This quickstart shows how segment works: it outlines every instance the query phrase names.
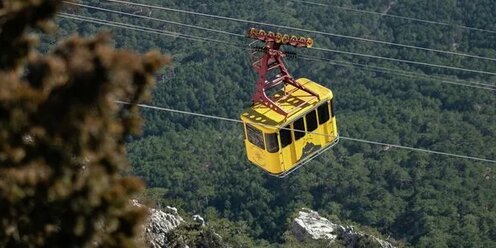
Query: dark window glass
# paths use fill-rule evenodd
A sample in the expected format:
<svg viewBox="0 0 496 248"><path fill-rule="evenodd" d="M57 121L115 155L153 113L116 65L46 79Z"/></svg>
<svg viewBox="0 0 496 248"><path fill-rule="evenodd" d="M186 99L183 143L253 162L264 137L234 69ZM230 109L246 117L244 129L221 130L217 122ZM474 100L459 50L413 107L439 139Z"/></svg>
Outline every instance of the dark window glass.
<svg viewBox="0 0 496 248"><path fill-rule="evenodd" d="M327 102L318 107L318 110L319 124L322 124L326 122L330 119L329 112L329 106Z"/></svg>
<svg viewBox="0 0 496 248"><path fill-rule="evenodd" d="M255 145L262 149L265 149L262 131L256 128L249 124L246 124L247 137L250 142Z"/></svg>
<svg viewBox="0 0 496 248"><path fill-rule="evenodd" d="M304 136L305 136L305 131L304 122L303 118L299 118L301 119L296 120L293 124L295 140L298 140Z"/></svg>
<svg viewBox="0 0 496 248"><path fill-rule="evenodd" d="M273 153L279 151L279 149L277 133L273 133L271 134L265 134L265 138L267 149L267 151Z"/></svg>
<svg viewBox="0 0 496 248"><path fill-rule="evenodd" d="M331 116L334 117L335 115L335 110L334 101L332 98L330 103L331 105Z"/></svg>
<svg viewBox="0 0 496 248"><path fill-rule="evenodd" d="M289 125L284 128L286 129L281 129L280 131L281 147L283 148L287 146L292 143L291 131L287 129L290 129L290 127Z"/></svg>
<svg viewBox="0 0 496 248"><path fill-rule="evenodd" d="M308 132L312 132L313 131L317 128L318 124L317 123L317 115L315 110L312 111L306 115L306 127Z"/></svg>

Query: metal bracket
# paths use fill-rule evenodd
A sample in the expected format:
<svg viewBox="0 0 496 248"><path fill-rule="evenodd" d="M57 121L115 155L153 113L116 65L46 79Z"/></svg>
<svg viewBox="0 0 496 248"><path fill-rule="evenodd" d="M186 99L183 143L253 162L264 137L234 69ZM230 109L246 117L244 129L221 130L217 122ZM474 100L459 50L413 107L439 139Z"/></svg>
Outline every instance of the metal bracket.
<svg viewBox="0 0 496 248"><path fill-rule="evenodd" d="M284 63L285 52L280 51L281 43L278 43L274 40L265 40L265 45L262 50L260 48L254 51L255 54L258 51L263 53L262 57L254 61L252 65L258 74L258 79L256 83L256 88L252 98L253 103L259 103L264 105L282 115L286 117L290 114L298 110L303 105L315 98L320 100L319 95L297 82L289 72ZM267 91L277 86L281 86L285 88L287 85L291 85L300 90L307 92L312 98L298 106L288 111L284 110L279 103L285 100L292 92L284 91L284 95L275 98L267 95ZM273 70L277 70L277 72L273 78L267 78L269 77L268 73Z"/></svg>

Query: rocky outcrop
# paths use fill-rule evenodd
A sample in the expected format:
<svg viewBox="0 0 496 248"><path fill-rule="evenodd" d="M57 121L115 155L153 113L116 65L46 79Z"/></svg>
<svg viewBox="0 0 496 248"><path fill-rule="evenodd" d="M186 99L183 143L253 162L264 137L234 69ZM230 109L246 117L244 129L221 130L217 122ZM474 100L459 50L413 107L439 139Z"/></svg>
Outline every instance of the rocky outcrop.
<svg viewBox="0 0 496 248"><path fill-rule="evenodd" d="M337 239L337 235L340 231L338 230L339 226L331 222L327 219L320 216L317 212L307 209L302 209L299 213L298 217L294 219L293 226L293 232L295 236L299 241L303 241L308 238L313 239L320 239L333 240Z"/></svg>
<svg viewBox="0 0 496 248"><path fill-rule="evenodd" d="M146 223L144 227L144 232L143 237L148 247L153 248L163 248L167 247L167 233L174 229L184 222L183 218L179 215L176 208L170 207L168 205L164 211L151 208L148 208L150 214ZM134 200L133 204L140 207L145 207Z"/></svg>
<svg viewBox="0 0 496 248"><path fill-rule="evenodd" d="M159 210L142 205L135 200L132 201L135 206L146 208L149 212L149 215L147 221L142 229L141 239L142 239L148 248L156 248L179 247L185 248L194 247L229 247L223 243L221 236L213 231L208 227L204 218L199 215L193 215L191 219L185 220L179 215L176 208L167 206L164 210ZM187 230L188 234L173 231L180 226L183 230Z"/></svg>
<svg viewBox="0 0 496 248"><path fill-rule="evenodd" d="M194 221L200 225L201 226L205 226L205 220L199 215L194 215L192 216L193 220Z"/></svg>
<svg viewBox="0 0 496 248"><path fill-rule="evenodd" d="M303 208L299 213L298 217L293 220L293 233L298 241L304 242L309 239L318 240L327 240L331 243L338 241L346 247L350 248L359 246L366 247L371 243L375 243L374 246L378 245L383 248L395 248L392 244L386 241L380 239L372 235L357 231L356 232L352 226L344 226L336 224L321 216L315 211Z"/></svg>

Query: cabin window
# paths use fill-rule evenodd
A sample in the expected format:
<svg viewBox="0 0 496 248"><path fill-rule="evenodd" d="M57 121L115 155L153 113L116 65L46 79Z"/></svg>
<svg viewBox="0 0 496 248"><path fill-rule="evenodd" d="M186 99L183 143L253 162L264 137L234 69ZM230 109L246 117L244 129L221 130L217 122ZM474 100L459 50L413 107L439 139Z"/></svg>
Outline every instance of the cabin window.
<svg viewBox="0 0 496 248"><path fill-rule="evenodd" d="M268 152L273 153L279 151L279 149L277 133L272 133L270 134L265 134L265 138L267 150Z"/></svg>
<svg viewBox="0 0 496 248"><path fill-rule="evenodd" d="M305 130L303 117L294 122L293 125L294 130L293 130L295 138L295 140L299 140L300 139L304 136L305 136Z"/></svg>
<svg viewBox="0 0 496 248"><path fill-rule="evenodd" d="M287 146L292 143L292 139L291 134L290 127L289 125L285 127L283 127L285 128L280 130L281 147L283 148Z"/></svg>
<svg viewBox="0 0 496 248"><path fill-rule="evenodd" d="M317 121L317 115L315 110L312 111L306 115L306 123L307 131L310 132L314 131L318 126Z"/></svg>
<svg viewBox="0 0 496 248"><path fill-rule="evenodd" d="M250 143L251 143L262 149L265 149L263 135L262 131L249 124L246 124L246 129L247 137Z"/></svg>
<svg viewBox="0 0 496 248"><path fill-rule="evenodd" d="M334 117L335 115L335 110L334 101L332 98L330 102L331 106L331 116Z"/></svg>
<svg viewBox="0 0 496 248"><path fill-rule="evenodd" d="M319 124L322 124L326 122L330 119L329 110L329 105L327 101L326 103L325 103L318 107L318 110Z"/></svg>

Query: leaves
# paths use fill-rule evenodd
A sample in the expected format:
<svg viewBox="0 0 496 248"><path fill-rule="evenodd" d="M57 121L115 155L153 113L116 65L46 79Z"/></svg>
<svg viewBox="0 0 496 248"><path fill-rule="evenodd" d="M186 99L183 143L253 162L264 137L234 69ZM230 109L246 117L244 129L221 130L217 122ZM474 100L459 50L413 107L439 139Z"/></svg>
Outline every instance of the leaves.
<svg viewBox="0 0 496 248"><path fill-rule="evenodd" d="M26 31L43 22L48 23L61 1L5 1L5 13L0 22L0 116L0 230L0 244L7 247L63 247L67 246L84 247L96 245L106 247L136 247L134 237L146 212L130 206L129 199L143 188L142 182L135 178L122 175L128 166L124 144L125 137L139 130L140 118L136 106L119 106L113 101L122 100L139 103L148 97L148 92L154 81L152 73L169 60L156 52L144 56L129 52L116 50L111 47L108 35L100 35L90 39L73 37L59 44L53 53L43 56L36 53Z"/></svg>

